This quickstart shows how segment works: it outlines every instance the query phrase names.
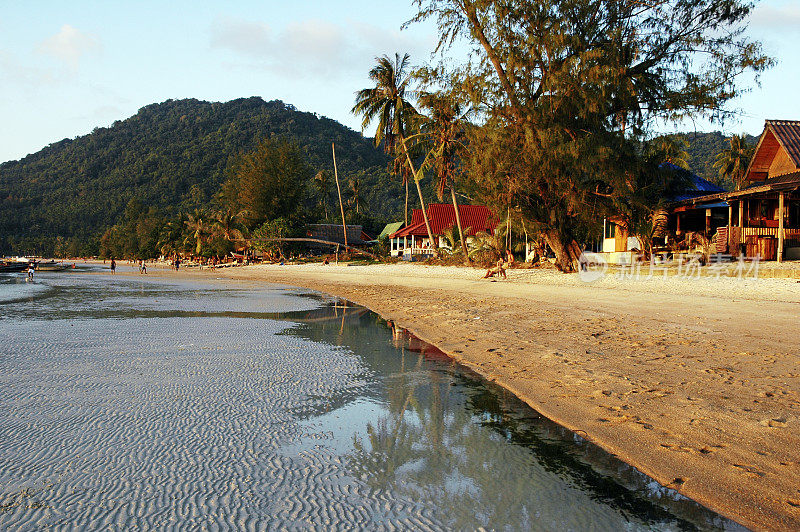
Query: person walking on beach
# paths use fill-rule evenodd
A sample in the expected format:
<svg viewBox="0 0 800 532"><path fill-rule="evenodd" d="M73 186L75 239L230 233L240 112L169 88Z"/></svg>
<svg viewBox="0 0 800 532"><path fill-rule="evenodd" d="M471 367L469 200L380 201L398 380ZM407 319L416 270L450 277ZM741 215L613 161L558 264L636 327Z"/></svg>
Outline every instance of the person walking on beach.
<svg viewBox="0 0 800 532"><path fill-rule="evenodd" d="M116 262L114 258L112 258L110 264L111 273L114 274L116 269Z"/></svg>
<svg viewBox="0 0 800 532"><path fill-rule="evenodd" d="M175 270L176 272L179 270L180 262L181 262L179 257L176 257L175 262Z"/></svg>
<svg viewBox="0 0 800 532"><path fill-rule="evenodd" d="M26 282L28 281L32 281L34 277L35 265L35 260L31 260L28 265Z"/></svg>
<svg viewBox="0 0 800 532"><path fill-rule="evenodd" d="M147 272L146 266L144 260L140 260L139 263L139 268L140 274L146 274Z"/></svg>

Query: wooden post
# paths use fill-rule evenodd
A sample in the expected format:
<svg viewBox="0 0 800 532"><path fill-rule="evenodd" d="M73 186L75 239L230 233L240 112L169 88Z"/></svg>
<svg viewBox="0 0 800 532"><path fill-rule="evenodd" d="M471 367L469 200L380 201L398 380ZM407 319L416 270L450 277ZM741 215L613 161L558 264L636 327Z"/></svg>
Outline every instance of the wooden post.
<svg viewBox="0 0 800 532"><path fill-rule="evenodd" d="M335 144L332 142L333 164L334 162L335 177L341 212L343 228L343 234L344 242L345 246L348 246L346 230L346 224L341 193L340 186L338 178L338 172L336 163L335 152ZM337 264L338 262L338 253L337 255Z"/></svg>
<svg viewBox="0 0 800 532"><path fill-rule="evenodd" d="M676 233L677 235L681 235L681 215L679 211L677 214L676 212Z"/></svg>
<svg viewBox="0 0 800 532"><path fill-rule="evenodd" d="M739 216L738 225L740 229L744 228L744 200L740 199L739 202Z"/></svg>
<svg viewBox="0 0 800 532"><path fill-rule="evenodd" d="M709 237L714 236L710 234L711 230L712 222L712 214L711 209L705 209L705 229L706 237Z"/></svg>
<svg viewBox="0 0 800 532"><path fill-rule="evenodd" d="M729 253L730 253L731 241L732 218L733 214L733 207L729 203L728 208L728 212L727 235L727 239L726 246Z"/></svg>
<svg viewBox="0 0 800 532"><path fill-rule="evenodd" d="M777 259L779 263L783 261L784 243L784 227L785 205L785 192L780 192L779 195L778 218L779 216L778 225L778 242Z"/></svg>

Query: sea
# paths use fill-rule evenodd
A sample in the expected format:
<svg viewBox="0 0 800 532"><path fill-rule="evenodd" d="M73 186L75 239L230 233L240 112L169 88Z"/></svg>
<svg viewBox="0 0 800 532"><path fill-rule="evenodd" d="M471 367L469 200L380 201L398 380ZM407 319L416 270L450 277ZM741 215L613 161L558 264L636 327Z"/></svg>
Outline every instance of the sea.
<svg viewBox="0 0 800 532"><path fill-rule="evenodd" d="M38 272L31 283L21 274L0 274L0 530L610 530L745 530L740 526L661 485L573 433L542 417L507 391L452 361L447 355L363 307L309 290L256 282L216 279L211 271L203 280L138 275L133 268L119 267L115 276L99 265L60 272Z"/></svg>

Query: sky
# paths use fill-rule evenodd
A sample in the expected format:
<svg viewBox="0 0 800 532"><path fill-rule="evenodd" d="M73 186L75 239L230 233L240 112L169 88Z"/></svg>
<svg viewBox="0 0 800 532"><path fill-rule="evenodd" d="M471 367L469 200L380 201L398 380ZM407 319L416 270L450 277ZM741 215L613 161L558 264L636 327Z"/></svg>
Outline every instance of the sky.
<svg viewBox="0 0 800 532"><path fill-rule="evenodd" d="M231 0L216 2L190 0L117 2L38 0L34 2L7 2L0 11L0 162L18 159L61 139L79 136L135 114L140 107L169 99L195 98L212 102L259 95L266 100L280 99L303 111L316 112L360 131L360 121L350 114L356 90L369 86L367 74L376 56L408 51L417 65L428 61L438 38L433 24L416 25L401 31L400 26L415 13L411 0L293 0ZM761 133L764 119L800 119L800 53L800 0L762 0L752 14L748 35L762 42L767 53L778 60L778 65L762 76L760 88L744 77L741 83L752 90L731 104L743 111L739 119L720 126L701 122L680 125L683 130Z"/></svg>

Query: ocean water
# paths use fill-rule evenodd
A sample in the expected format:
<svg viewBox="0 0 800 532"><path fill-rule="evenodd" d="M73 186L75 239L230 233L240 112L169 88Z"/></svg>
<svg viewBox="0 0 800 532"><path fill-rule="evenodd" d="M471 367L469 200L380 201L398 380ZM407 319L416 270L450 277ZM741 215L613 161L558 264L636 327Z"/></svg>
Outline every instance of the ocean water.
<svg viewBox="0 0 800 532"><path fill-rule="evenodd" d="M543 418L508 393L453 363L440 351L391 326L366 309L300 289L222 280L182 281L79 271L38 274L31 284L21 275L0 275L0 530L353 530L736 530L740 527L651 480L573 434Z"/></svg>

